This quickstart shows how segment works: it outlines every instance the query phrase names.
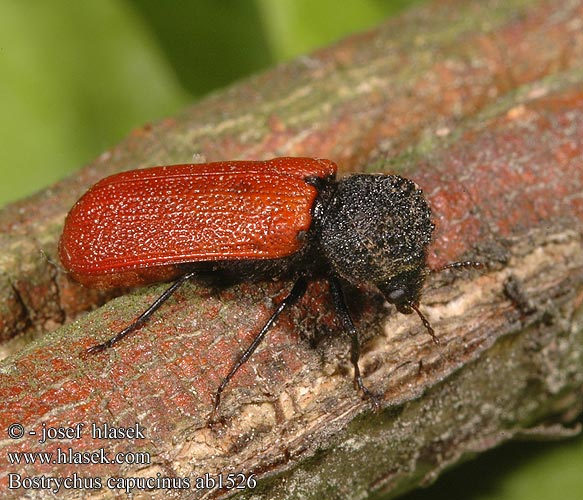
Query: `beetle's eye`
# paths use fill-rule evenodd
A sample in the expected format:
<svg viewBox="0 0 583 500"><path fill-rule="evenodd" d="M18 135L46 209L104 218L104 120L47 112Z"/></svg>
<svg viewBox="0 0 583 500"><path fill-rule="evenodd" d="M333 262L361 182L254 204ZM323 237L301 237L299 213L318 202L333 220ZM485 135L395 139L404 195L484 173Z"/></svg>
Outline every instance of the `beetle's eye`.
<svg viewBox="0 0 583 500"><path fill-rule="evenodd" d="M406 294L405 290L401 289L395 289L388 293L387 297L386 295L387 300L391 303L397 303L402 302Z"/></svg>

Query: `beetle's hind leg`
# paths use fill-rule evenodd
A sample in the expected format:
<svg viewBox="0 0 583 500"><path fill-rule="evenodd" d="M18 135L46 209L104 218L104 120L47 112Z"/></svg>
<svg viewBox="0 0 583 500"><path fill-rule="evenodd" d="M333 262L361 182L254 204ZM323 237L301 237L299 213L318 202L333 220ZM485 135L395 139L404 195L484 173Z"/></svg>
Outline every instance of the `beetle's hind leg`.
<svg viewBox="0 0 583 500"><path fill-rule="evenodd" d="M86 353L93 354L101 352L111 347L116 344L131 333L141 328L148 320L178 289L184 283L196 275L195 271L183 275L162 293L136 320L114 336L103 343L95 345L87 349Z"/></svg>

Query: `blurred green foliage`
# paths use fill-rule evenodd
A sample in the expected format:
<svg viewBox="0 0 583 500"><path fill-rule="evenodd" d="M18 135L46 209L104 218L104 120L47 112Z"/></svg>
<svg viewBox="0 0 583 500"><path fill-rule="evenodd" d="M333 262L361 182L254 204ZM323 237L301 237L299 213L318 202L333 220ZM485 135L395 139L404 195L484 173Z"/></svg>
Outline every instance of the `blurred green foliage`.
<svg viewBox="0 0 583 500"><path fill-rule="evenodd" d="M440 477L436 483L425 489L419 489L403 497L401 500L583 500L583 436L566 441L546 442L512 442L481 455L477 458L450 470Z"/></svg>
<svg viewBox="0 0 583 500"><path fill-rule="evenodd" d="M386 17L411 4L414 0L324 0L197 0L190 2L164 2L157 0L106 0L87 2L68 0L0 0L0 205L40 189L87 163L123 138L131 129L172 114L212 90L226 85L237 79L381 22ZM548 445L513 444L489 453L448 473L433 486L407 496L411 500L431 499L516 500L583 500L583 438L564 443Z"/></svg>
<svg viewBox="0 0 583 500"><path fill-rule="evenodd" d="M155 0L106 0L87 2L68 0L0 0L0 161L2 177L0 184L0 205L40 189L87 163L142 124L171 115L200 96L246 75L267 68L275 63L376 24L413 1L345 0L340 8L335 0L278 0L198 0L190 2L163 2Z"/></svg>
<svg viewBox="0 0 583 500"><path fill-rule="evenodd" d="M170 66L147 27L130 5L110 0L95 2L79 2L63 0L23 2L0 0L0 142L0 161L2 176L0 187L0 203L15 199L42 188L95 157L141 123L176 111L189 100L188 94L181 88Z"/></svg>

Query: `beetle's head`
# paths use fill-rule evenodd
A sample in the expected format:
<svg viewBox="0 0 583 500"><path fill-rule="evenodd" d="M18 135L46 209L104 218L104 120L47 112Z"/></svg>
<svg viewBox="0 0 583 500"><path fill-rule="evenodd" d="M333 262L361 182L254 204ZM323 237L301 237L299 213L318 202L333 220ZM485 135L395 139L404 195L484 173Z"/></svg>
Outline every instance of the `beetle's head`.
<svg viewBox="0 0 583 500"><path fill-rule="evenodd" d="M367 283L376 285L390 303L394 304L400 312L410 313L418 304L422 286L427 272L426 260L427 250L434 227L429 206L420 189L411 181L395 175L354 175L339 181L334 192L330 194L328 205L322 215L320 239L323 252L334 272L355 285Z"/></svg>
<svg viewBox="0 0 583 500"><path fill-rule="evenodd" d="M398 311L404 314L409 314L413 312L412 306L418 305L424 280L426 274L424 267L420 270L414 270L410 272L405 272L385 283L377 284L377 286L389 303L394 305Z"/></svg>

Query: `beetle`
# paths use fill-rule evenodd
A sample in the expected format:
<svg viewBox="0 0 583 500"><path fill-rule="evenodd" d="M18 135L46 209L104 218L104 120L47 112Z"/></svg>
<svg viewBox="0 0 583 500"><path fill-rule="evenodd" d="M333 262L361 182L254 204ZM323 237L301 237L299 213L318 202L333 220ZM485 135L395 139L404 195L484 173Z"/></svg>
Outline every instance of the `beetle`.
<svg viewBox="0 0 583 500"><path fill-rule="evenodd" d="M429 271L426 261L428 248L434 228L429 205L419 187L412 181L397 175L357 174L336 180L337 165L327 159L288 157L262 161L231 161L154 167L115 174L98 182L76 203L67 216L59 247L60 260L72 277L85 286L102 288L139 286L154 282L177 280L129 326L105 342L89 348L87 352L96 353L111 347L140 327L184 282L203 273L214 272L246 279L292 276L295 281L290 291L224 378L216 391L211 420L217 414L224 389L240 367L249 359L279 316L305 294L308 281L318 276L327 278L336 312L351 340L351 359L356 387L377 407L378 403L363 381L358 364L360 348L357 330L346 304L345 285L373 284L400 313L416 312L436 343L437 339L428 321L419 309L421 290ZM449 267L472 264L453 263Z"/></svg>

